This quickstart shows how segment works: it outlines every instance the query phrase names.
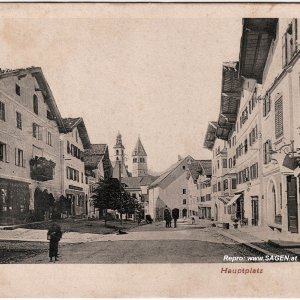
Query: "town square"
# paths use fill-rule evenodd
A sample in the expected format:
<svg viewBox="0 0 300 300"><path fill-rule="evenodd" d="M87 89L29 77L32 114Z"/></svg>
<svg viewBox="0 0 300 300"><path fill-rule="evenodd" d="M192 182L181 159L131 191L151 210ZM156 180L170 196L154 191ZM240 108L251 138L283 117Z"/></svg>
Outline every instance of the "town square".
<svg viewBox="0 0 300 300"><path fill-rule="evenodd" d="M88 264L207 263L270 262L297 261L300 254L300 118L300 45L300 18L240 18L229 19L195 19L82 18L60 19L0 20L1 28L11 31L11 39L3 38L3 56L0 65L0 264ZM12 40L21 42L14 53ZM33 40L23 39L29 31ZM76 27L77 34L69 32Z"/></svg>

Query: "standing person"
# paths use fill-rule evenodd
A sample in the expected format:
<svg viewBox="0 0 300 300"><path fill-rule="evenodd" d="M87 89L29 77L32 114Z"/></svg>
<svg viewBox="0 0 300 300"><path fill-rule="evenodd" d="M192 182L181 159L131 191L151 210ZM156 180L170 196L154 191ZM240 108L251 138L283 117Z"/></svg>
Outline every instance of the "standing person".
<svg viewBox="0 0 300 300"><path fill-rule="evenodd" d="M59 242L62 237L62 233L61 228L58 224L54 223L53 222L50 226L50 227L47 234L47 240L49 240L49 255L50 261L51 263L54 256L56 262L57 260L58 262L58 246Z"/></svg>
<svg viewBox="0 0 300 300"><path fill-rule="evenodd" d="M174 228L178 227L177 226L177 221L179 217L179 210L177 209L173 209L172 212L172 216L174 220Z"/></svg>
<svg viewBox="0 0 300 300"><path fill-rule="evenodd" d="M175 216L173 217L174 221L174 228L178 227L177 226L177 216Z"/></svg>
<svg viewBox="0 0 300 300"><path fill-rule="evenodd" d="M167 227L172 228L172 218L171 214L169 214L168 221L169 221L168 224L169 226Z"/></svg>

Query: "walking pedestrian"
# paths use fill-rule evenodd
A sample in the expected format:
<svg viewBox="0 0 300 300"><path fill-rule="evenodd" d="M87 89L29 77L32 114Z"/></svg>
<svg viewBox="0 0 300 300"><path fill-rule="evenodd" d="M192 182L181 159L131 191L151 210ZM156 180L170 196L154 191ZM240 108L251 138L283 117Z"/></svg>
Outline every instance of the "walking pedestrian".
<svg viewBox="0 0 300 300"><path fill-rule="evenodd" d="M62 234L61 227L57 224L53 222L50 226L50 227L47 233L47 240L49 240L49 254L50 262L52 262L54 256L55 261L58 261L58 246L59 242L62 237Z"/></svg>

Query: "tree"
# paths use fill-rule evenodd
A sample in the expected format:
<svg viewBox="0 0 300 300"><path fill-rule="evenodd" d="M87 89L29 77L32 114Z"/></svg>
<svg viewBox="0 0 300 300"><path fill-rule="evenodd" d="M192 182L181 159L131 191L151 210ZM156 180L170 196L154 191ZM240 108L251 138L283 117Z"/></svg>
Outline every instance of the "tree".
<svg viewBox="0 0 300 300"><path fill-rule="evenodd" d="M122 214L122 207L121 198L122 200L121 194L122 195L124 191L122 188L120 190L120 184L118 180L114 178L110 178L106 179L102 179L98 182L93 194L92 199L94 207L102 210L105 211L105 226L107 222L107 211L108 209L117 210Z"/></svg>

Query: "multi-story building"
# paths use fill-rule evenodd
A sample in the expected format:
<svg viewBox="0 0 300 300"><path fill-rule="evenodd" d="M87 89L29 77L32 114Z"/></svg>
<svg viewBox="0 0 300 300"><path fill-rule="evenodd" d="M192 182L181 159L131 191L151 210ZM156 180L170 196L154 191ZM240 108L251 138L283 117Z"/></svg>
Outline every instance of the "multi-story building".
<svg viewBox="0 0 300 300"><path fill-rule="evenodd" d="M211 160L202 161L203 171L199 176L197 180L198 198L199 196L198 207L198 214L199 218L204 219L211 219L213 215L213 208L211 183L212 169L212 164Z"/></svg>
<svg viewBox="0 0 300 300"><path fill-rule="evenodd" d="M299 41L299 19L243 19L243 32L241 48L241 62L240 75L254 78L261 86L260 96L262 127L261 133L262 147L262 164L261 162L263 181L261 215L265 226L274 230L293 233L299 233L300 225L298 220L300 211L299 200L299 153L300 141L299 128L300 122L299 118L300 108L299 102L300 92L299 78L300 66L299 58L300 54ZM261 58L257 63L255 57Z"/></svg>
<svg viewBox="0 0 300 300"><path fill-rule="evenodd" d="M65 127L51 91L41 69L34 67L26 69L0 71L0 193L1 198L0 211L0 223L11 223L27 221L29 210L34 211L37 217L43 218L49 211L49 204L61 195L61 173L59 143L59 134L65 131Z"/></svg>
<svg viewBox="0 0 300 300"><path fill-rule="evenodd" d="M94 208L92 197L94 190L97 186L99 180L109 179L112 175L112 167L111 162L109 157L108 144L92 144L90 149L86 149L84 152L84 156L85 174L87 176L89 189L88 188L88 193L87 212L89 217L93 218L99 218L101 213L98 208Z"/></svg>
<svg viewBox="0 0 300 300"><path fill-rule="evenodd" d="M173 165L156 179L149 187L149 199L147 205L146 214L149 214L154 220L163 220L165 210L174 211L178 212L180 218L188 218L194 216L198 216L199 192L197 188L197 180L200 175L210 171L206 160L195 160L190 156L188 156L183 159L179 156L178 162Z"/></svg>
<svg viewBox="0 0 300 300"><path fill-rule="evenodd" d="M90 148L91 144L89 138L83 119L79 117L80 118L64 118L63 122L66 132L60 135L61 168L62 170L61 183L61 188L64 195L71 204L71 216L82 216L87 214L88 206L87 208L88 192L89 187L87 178L85 174L84 155L84 150Z"/></svg>

